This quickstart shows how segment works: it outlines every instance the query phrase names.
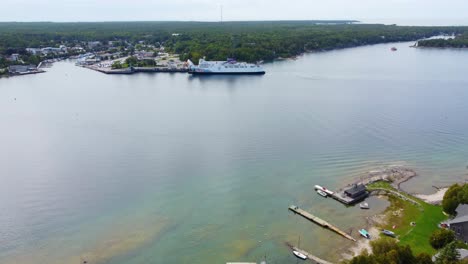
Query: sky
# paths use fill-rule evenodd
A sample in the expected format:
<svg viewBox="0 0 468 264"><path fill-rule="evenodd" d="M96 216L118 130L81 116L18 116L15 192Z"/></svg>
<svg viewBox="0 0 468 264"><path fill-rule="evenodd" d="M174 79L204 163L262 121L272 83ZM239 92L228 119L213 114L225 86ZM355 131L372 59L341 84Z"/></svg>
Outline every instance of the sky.
<svg viewBox="0 0 468 264"><path fill-rule="evenodd" d="M221 5L224 21L255 20L300 20L331 19L356 19L365 22L373 22L407 24L434 24L438 25L457 24L468 25L468 0L324 0L42 0L0 0L1 12L0 21L55 21L59 22L96 21L219 21L221 17Z"/></svg>

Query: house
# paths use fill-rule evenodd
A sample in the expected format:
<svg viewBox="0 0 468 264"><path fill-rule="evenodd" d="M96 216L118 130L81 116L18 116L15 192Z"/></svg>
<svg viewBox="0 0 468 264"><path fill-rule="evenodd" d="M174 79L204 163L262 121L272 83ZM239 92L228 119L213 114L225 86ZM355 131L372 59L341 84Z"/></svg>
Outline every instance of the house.
<svg viewBox="0 0 468 264"><path fill-rule="evenodd" d="M10 74L21 74L26 73L37 70L36 66L32 65L12 65L8 67L8 70Z"/></svg>
<svg viewBox="0 0 468 264"><path fill-rule="evenodd" d="M51 53L56 54L63 52L63 49L62 48L46 47L47 48L43 48L42 51L43 54L47 54Z"/></svg>
<svg viewBox="0 0 468 264"><path fill-rule="evenodd" d="M93 49L99 46L100 44L101 46L101 42L99 41L89 41L87 44L87 46L91 49Z"/></svg>
<svg viewBox="0 0 468 264"><path fill-rule="evenodd" d="M457 217L453 219L446 222L446 225L453 231L454 231L457 238L458 239L465 242L466 244L468 241L468 204L461 204L457 207L456 211L457 213Z"/></svg>
<svg viewBox="0 0 468 264"><path fill-rule="evenodd" d="M154 52L141 51L137 51L135 54L137 58L137 59L141 60L146 59L154 59Z"/></svg>
<svg viewBox="0 0 468 264"><path fill-rule="evenodd" d="M18 61L20 56L19 54L11 54L10 57L6 58L10 61Z"/></svg>
<svg viewBox="0 0 468 264"><path fill-rule="evenodd" d="M347 189L344 192L347 197L357 200L366 197L368 194L368 192L363 184L354 184L351 188Z"/></svg>
<svg viewBox="0 0 468 264"><path fill-rule="evenodd" d="M26 51L31 54L33 55L42 54L42 49L40 48L26 48Z"/></svg>
<svg viewBox="0 0 468 264"><path fill-rule="evenodd" d="M85 51L84 48L83 48L80 46L76 46L69 49L73 52L80 52L78 53L83 52Z"/></svg>

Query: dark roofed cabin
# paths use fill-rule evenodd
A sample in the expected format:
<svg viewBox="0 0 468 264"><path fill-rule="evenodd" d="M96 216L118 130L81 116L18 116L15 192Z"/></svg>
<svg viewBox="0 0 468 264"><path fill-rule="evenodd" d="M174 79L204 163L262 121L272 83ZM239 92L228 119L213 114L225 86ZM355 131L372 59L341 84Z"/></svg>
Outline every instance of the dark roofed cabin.
<svg viewBox="0 0 468 264"><path fill-rule="evenodd" d="M456 210L457 214L457 217L453 219L448 221L447 223L452 231L454 231L457 238L458 239L466 243L468 242L468 205L464 204L460 204L457 208Z"/></svg>
<svg viewBox="0 0 468 264"><path fill-rule="evenodd" d="M353 187L344 191L346 195L350 197L351 198L355 199L363 196L367 196L367 191L364 185L362 184L358 184L360 185L353 185Z"/></svg>

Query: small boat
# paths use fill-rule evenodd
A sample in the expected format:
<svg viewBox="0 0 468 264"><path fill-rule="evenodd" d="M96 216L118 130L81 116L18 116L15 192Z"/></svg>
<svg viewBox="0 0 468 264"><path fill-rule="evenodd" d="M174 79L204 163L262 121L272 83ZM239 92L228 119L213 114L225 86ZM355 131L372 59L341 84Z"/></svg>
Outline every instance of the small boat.
<svg viewBox="0 0 468 264"><path fill-rule="evenodd" d="M307 256L306 255L302 253L295 249L298 249L300 245L300 237L299 235L298 242L298 246L297 248L293 248L293 253L296 257L300 259L305 260L307 259Z"/></svg>
<svg viewBox="0 0 468 264"><path fill-rule="evenodd" d="M358 231L360 232L359 233L364 237L368 239L370 239L370 235L367 230L363 229L362 229Z"/></svg>
<svg viewBox="0 0 468 264"><path fill-rule="evenodd" d="M397 51L397 48L396 47L392 47L391 50L392 51Z"/></svg>
<svg viewBox="0 0 468 264"><path fill-rule="evenodd" d="M306 258L308 257L304 254L298 251L294 250L293 249L293 254L298 258L304 260L308 259Z"/></svg>
<svg viewBox="0 0 468 264"><path fill-rule="evenodd" d="M317 193L322 196L326 198L328 196L327 193L323 192L325 191L320 190L316 190Z"/></svg>
<svg viewBox="0 0 468 264"><path fill-rule="evenodd" d="M317 185L314 186L315 190L320 190L324 192L328 195L333 195L334 193L335 192L331 191L324 187Z"/></svg>
<svg viewBox="0 0 468 264"><path fill-rule="evenodd" d="M368 203L364 202L365 203L362 203L358 206L362 209L369 209L369 207Z"/></svg>
<svg viewBox="0 0 468 264"><path fill-rule="evenodd" d="M395 233L391 231L387 230L382 230L382 234L392 237L395 237Z"/></svg>

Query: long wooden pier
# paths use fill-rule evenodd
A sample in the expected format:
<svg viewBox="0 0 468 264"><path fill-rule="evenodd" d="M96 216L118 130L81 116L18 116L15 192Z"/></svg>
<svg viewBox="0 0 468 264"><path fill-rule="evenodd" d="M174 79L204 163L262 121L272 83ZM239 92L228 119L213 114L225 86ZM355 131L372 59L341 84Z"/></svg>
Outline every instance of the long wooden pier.
<svg viewBox="0 0 468 264"><path fill-rule="evenodd" d="M341 230L337 227L331 224L326 221L319 218L304 210L299 208L299 207L292 205L288 209L292 211L297 214L298 214L311 221L325 228L327 228L350 240L355 241L357 240L345 232Z"/></svg>
<svg viewBox="0 0 468 264"><path fill-rule="evenodd" d="M287 243L287 244L291 249L299 252L307 256L309 260L310 260L316 263L321 264L334 264L330 262L329 262L318 257L302 249L300 249L296 247L291 245L292 244Z"/></svg>

